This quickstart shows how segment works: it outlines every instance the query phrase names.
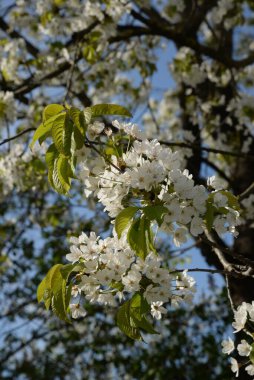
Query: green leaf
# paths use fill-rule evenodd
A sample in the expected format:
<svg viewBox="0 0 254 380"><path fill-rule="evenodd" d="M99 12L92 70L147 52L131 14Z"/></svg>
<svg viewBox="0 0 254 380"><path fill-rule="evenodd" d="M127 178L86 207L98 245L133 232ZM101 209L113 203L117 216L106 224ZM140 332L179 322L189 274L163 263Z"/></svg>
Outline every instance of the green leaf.
<svg viewBox="0 0 254 380"><path fill-rule="evenodd" d="M115 229L117 233L119 240L123 232L136 213L139 209L138 207L130 206L121 211L117 216L115 222Z"/></svg>
<svg viewBox="0 0 254 380"><path fill-rule="evenodd" d="M138 340L142 340L142 337L140 333L140 329L141 329L151 334L159 334L154 329L150 322L145 318L145 314L147 314L150 310L150 306L144 298L140 293L136 293L132 298L132 299L124 303L119 309L117 315L117 324L120 329L128 336L133 339Z"/></svg>
<svg viewBox="0 0 254 380"><path fill-rule="evenodd" d="M52 177L50 177L50 183L53 189L60 194L66 194L67 192L63 186L59 176L58 162L58 158L54 163L54 168L52 173Z"/></svg>
<svg viewBox="0 0 254 380"><path fill-rule="evenodd" d="M96 61L97 56L96 51L92 45L86 45L83 50L83 55L87 62L91 64L95 63Z"/></svg>
<svg viewBox="0 0 254 380"><path fill-rule="evenodd" d="M54 279L54 273L58 271L61 266L62 268L62 264L56 264L48 271L44 279L42 280L37 289L37 298L38 302L40 302L44 300L44 295L45 291L51 291L52 287L52 279Z"/></svg>
<svg viewBox="0 0 254 380"><path fill-rule="evenodd" d="M123 333L132 339L137 340L142 340L142 337L139 331L139 328L136 327L135 323L131 317L131 300L125 302L119 309L117 313L117 325Z"/></svg>
<svg viewBox="0 0 254 380"><path fill-rule="evenodd" d="M57 170L57 174L61 184L66 193L70 190L71 180L69 176L70 168L69 161L68 163L68 158L62 155L61 154L57 160L56 168Z"/></svg>
<svg viewBox="0 0 254 380"><path fill-rule="evenodd" d="M254 342L251 346L251 352L249 356L249 358L252 364L254 365Z"/></svg>
<svg viewBox="0 0 254 380"><path fill-rule="evenodd" d="M119 291L123 291L124 287L125 286L121 283L123 282L118 282L113 280L110 284L110 288L111 288L115 289Z"/></svg>
<svg viewBox="0 0 254 380"><path fill-rule="evenodd" d="M150 221L147 219L143 217L139 218L141 219L134 220L129 229L127 236L127 240L131 248L135 251L138 256L144 260L149 253L150 252L149 247L151 242L149 237L150 231Z"/></svg>
<svg viewBox="0 0 254 380"><path fill-rule="evenodd" d="M90 107L90 108L92 112L92 117L95 117L107 115L116 115L123 116L132 117L132 114L124 107L119 105L113 104L99 104L95 105Z"/></svg>
<svg viewBox="0 0 254 380"><path fill-rule="evenodd" d="M53 123L52 130L52 135L53 141L57 149L60 153L64 153L63 150L63 136L64 132L63 132L65 120L65 115L59 115L55 120Z"/></svg>
<svg viewBox="0 0 254 380"><path fill-rule="evenodd" d="M92 115L92 111L90 107L86 107L83 112L86 124L89 124L91 121Z"/></svg>
<svg viewBox="0 0 254 380"><path fill-rule="evenodd" d="M150 221L154 220L158 223L159 227L162 223L163 221L163 216L168 213L168 212L167 208L161 205L156 205L152 206L147 206L142 209L142 210L145 215Z"/></svg>
<svg viewBox="0 0 254 380"><path fill-rule="evenodd" d="M214 207L213 202L209 197L206 203L207 211L206 209L205 217L204 217L208 231L210 232L213 226L213 224L215 216L215 212L216 208Z"/></svg>
<svg viewBox="0 0 254 380"><path fill-rule="evenodd" d="M44 141L44 137L48 137L50 132L51 132L52 124L48 124L46 127L44 124L40 124L40 125L36 130L34 134L33 138L29 146L30 146L31 150L32 149L36 141L40 139L42 143Z"/></svg>
<svg viewBox="0 0 254 380"><path fill-rule="evenodd" d="M30 148L32 149L36 141L39 140L40 145L47 137L51 136L51 131L53 123L59 116L60 115L54 115L41 124L40 125L36 130L31 143L30 144Z"/></svg>
<svg viewBox="0 0 254 380"><path fill-rule="evenodd" d="M157 255L158 254L154 245L154 234L150 225L147 232L148 249L148 251L151 251Z"/></svg>
<svg viewBox="0 0 254 380"><path fill-rule="evenodd" d="M51 144L46 153L46 154L45 158L48 169L48 179L50 184L52 188L61 194L65 194L65 191L61 184L57 171L57 161L59 157L59 153L54 144Z"/></svg>
<svg viewBox="0 0 254 380"><path fill-rule="evenodd" d="M63 154L67 156L70 155L71 143L71 137L73 130L73 124L70 118L68 113L64 113L66 114L59 115L55 120L53 123L52 130L52 137L58 151Z"/></svg>
<svg viewBox="0 0 254 380"><path fill-rule="evenodd" d="M230 207L238 211L242 210L241 209L241 207L239 203L238 198L231 193L231 192L224 190L218 192L220 192L220 193L228 198L228 203L229 207Z"/></svg>
<svg viewBox="0 0 254 380"><path fill-rule="evenodd" d="M86 132L87 127L85 118L84 113L77 108L75 107L71 107L69 111L70 115L71 118L81 135L84 137Z"/></svg>
<svg viewBox="0 0 254 380"><path fill-rule="evenodd" d="M133 319L136 325L137 326L141 329L150 334L159 334L153 327L151 323L143 316L142 317L140 320L133 316Z"/></svg>
<svg viewBox="0 0 254 380"><path fill-rule="evenodd" d="M59 155L59 153L56 148L54 144L51 144L46 153L45 158L47 166L50 171L53 171L54 167L54 162Z"/></svg>
<svg viewBox="0 0 254 380"><path fill-rule="evenodd" d="M52 305L51 305L53 313L60 319L70 323L70 321L68 318L66 304L66 284L64 280L63 279L62 288L62 289L52 297Z"/></svg>
<svg viewBox="0 0 254 380"><path fill-rule="evenodd" d="M150 306L143 296L139 293L136 293L131 300L131 316L137 326L147 332L151 334L158 334L158 333L153 327L149 321L145 318L145 314L147 314L150 310Z"/></svg>
<svg viewBox="0 0 254 380"><path fill-rule="evenodd" d="M58 104L50 104L44 108L43 115L43 122L47 121L49 119L53 116L57 115L58 114L64 110L64 107L62 105Z"/></svg>
<svg viewBox="0 0 254 380"><path fill-rule="evenodd" d="M84 137L81 133L78 128L74 128L74 132L73 135L75 143L75 149L81 149L83 147L84 143Z"/></svg>
<svg viewBox="0 0 254 380"><path fill-rule="evenodd" d="M131 307L135 309L135 313L139 313L140 317L150 311L150 306L146 300L141 293L135 293L131 300ZM137 318L139 318L138 315Z"/></svg>
<svg viewBox="0 0 254 380"><path fill-rule="evenodd" d="M67 315L67 309L69 304L70 298L69 292L70 294L69 286L67 289L67 279L62 274L63 264L56 264L49 270L46 276L39 285L37 291L37 296L38 302L44 301L47 310L51 306L54 313L57 316L61 319L67 322L70 322Z"/></svg>

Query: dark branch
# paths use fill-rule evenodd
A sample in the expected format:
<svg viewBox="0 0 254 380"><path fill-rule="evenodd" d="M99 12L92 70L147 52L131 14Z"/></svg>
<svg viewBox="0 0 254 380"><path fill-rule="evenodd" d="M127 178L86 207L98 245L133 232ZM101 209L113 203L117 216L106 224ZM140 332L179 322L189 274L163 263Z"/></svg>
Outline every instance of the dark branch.
<svg viewBox="0 0 254 380"><path fill-rule="evenodd" d="M14 30L13 31L1 16L0 19L0 28L10 37L16 39L21 39L24 41L28 51L30 54L36 57L39 53L40 52L38 48L36 47L18 32Z"/></svg>
<svg viewBox="0 0 254 380"><path fill-rule="evenodd" d="M34 131L37 129L35 128L29 128L25 130L24 130L16 135L9 138L5 139L0 142L0 146L5 144L13 140L14 140L19 137L29 132Z"/></svg>

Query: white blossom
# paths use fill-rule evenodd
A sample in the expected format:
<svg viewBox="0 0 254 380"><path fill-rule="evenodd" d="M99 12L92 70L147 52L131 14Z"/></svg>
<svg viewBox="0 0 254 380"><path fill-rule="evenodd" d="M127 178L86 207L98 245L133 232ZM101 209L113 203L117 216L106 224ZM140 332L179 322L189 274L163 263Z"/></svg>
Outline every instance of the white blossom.
<svg viewBox="0 0 254 380"><path fill-rule="evenodd" d="M242 343L238 344L237 349L239 353L239 355L244 356L249 356L252 349L250 345L248 344L246 340L241 340L241 342Z"/></svg>
<svg viewBox="0 0 254 380"><path fill-rule="evenodd" d="M230 337L229 336L228 340L223 340L222 343L222 352L226 354L230 354L234 349L234 343Z"/></svg>
<svg viewBox="0 0 254 380"><path fill-rule="evenodd" d="M237 359L231 358L230 357L231 364L231 368L232 372L234 372L236 377L240 376L239 375L239 366L237 361L235 360Z"/></svg>
<svg viewBox="0 0 254 380"><path fill-rule="evenodd" d="M248 374L248 375L253 376L254 376L254 365L252 364L251 364L247 366L246 365L245 369Z"/></svg>
<svg viewBox="0 0 254 380"><path fill-rule="evenodd" d="M81 304L71 304L69 305L72 317L72 318L76 319L81 317L85 317L87 313L86 312L80 305Z"/></svg>
<svg viewBox="0 0 254 380"><path fill-rule="evenodd" d="M151 305L151 315L155 318L159 320L160 318L161 320L161 314L163 314L167 313L167 309L166 309L162 306L163 304L164 303L160 301L158 302L153 302Z"/></svg>

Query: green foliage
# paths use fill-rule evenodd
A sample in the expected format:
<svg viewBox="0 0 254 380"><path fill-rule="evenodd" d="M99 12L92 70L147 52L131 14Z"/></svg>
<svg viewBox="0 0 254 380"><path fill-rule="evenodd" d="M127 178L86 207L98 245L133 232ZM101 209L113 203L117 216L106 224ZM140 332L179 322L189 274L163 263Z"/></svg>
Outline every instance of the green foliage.
<svg viewBox="0 0 254 380"><path fill-rule="evenodd" d="M160 227L162 223L164 215L169 212L168 211L167 208L161 205L156 205L152 206L147 206L142 209L143 212L147 218L151 221L155 220L158 224Z"/></svg>
<svg viewBox="0 0 254 380"><path fill-rule="evenodd" d="M39 140L40 145L46 138L51 136L51 133L53 122L61 115L57 114L55 115L54 115L42 123L36 130L31 143L30 144L30 148L32 149L36 141Z"/></svg>
<svg viewBox="0 0 254 380"><path fill-rule="evenodd" d="M241 209L241 207L238 201L238 200L239 199L230 192L225 190L221 190L223 191L220 191L220 193L228 198L228 203L229 207L230 207L238 211L242 210Z"/></svg>
<svg viewBox="0 0 254 380"><path fill-rule="evenodd" d="M209 232L210 232L213 226L213 222L214 222L216 208L214 207L213 202L211 195L210 195L206 203L206 208L207 208L204 219L205 219L206 225Z"/></svg>
<svg viewBox="0 0 254 380"><path fill-rule="evenodd" d="M113 104L99 104L95 105L90 107L90 108L92 112L92 117L95 117L107 115L114 115L123 116L132 117L132 114L124 107L119 105Z"/></svg>
<svg viewBox="0 0 254 380"><path fill-rule="evenodd" d="M151 250L154 250L153 246L151 230L151 221L143 216L142 217L137 219L133 221L128 231L127 238L127 240L131 248L136 252L137 256L138 256L144 260Z"/></svg>
<svg viewBox="0 0 254 380"><path fill-rule="evenodd" d="M156 252L153 242L153 235L152 231L151 226L152 221L156 221L160 226L162 222L164 214L166 214L167 210L164 206L160 205L153 206L148 206L141 208L135 206L131 206L126 208L120 212L116 218L115 223L115 228L119 239L121 237L124 230L130 225L128 230L127 237L128 242L130 246L136 253L140 257L144 260L150 251ZM135 217L138 211L142 211L143 215L136 218Z"/></svg>
<svg viewBox="0 0 254 380"><path fill-rule="evenodd" d="M125 302L119 309L117 315L117 325L126 335L132 339L137 340L143 340L141 335L141 331L147 332L151 334L157 334L152 325L148 321L145 316L150 310L150 306L144 298L142 294L136 293L131 300Z"/></svg>
<svg viewBox="0 0 254 380"><path fill-rule="evenodd" d="M75 107L63 106L59 104L51 104L45 107L42 117L43 121L41 125L36 130L30 145L31 149L38 139L41 144L47 137L52 137L53 143L49 148L46 154L46 161L48 168L48 179L51 186L54 190L60 194L68 195L71 185L71 179L75 178L75 173L76 159L75 155L76 151L82 148L85 142L87 128L89 123L98 117L106 115L112 115L131 116L130 112L125 108L121 106L113 104L100 104L85 108L83 111Z"/></svg>
<svg viewBox="0 0 254 380"><path fill-rule="evenodd" d="M133 218L139 209L138 207L133 206L126 208L119 213L115 220L115 229L117 233L119 239L120 239L123 232L127 227L130 222Z"/></svg>
<svg viewBox="0 0 254 380"><path fill-rule="evenodd" d="M60 153L66 156L68 156L72 153L70 152L71 146L71 137L73 130L73 124L69 116L69 112L68 111L64 114L58 116L53 123L52 128L52 138L54 143L56 147L59 152Z"/></svg>
<svg viewBox="0 0 254 380"><path fill-rule="evenodd" d="M91 117L89 118L87 113L92 114L88 111L86 111L87 118L85 115L85 108L84 112L80 111L79 109L75 107L71 107L69 111L70 116L75 126L80 133L84 138L86 130L87 129L87 125L90 121Z"/></svg>
<svg viewBox="0 0 254 380"><path fill-rule="evenodd" d="M68 264L64 266L61 264L56 264L50 269L45 277L41 282L38 287L37 292L37 298L38 302L44 302L45 306L47 310L51 307L55 315L63 321L70 322L67 312L70 300L71 294L70 295L71 288L70 284L67 288L67 283L70 273L74 270L74 266L72 264Z"/></svg>
<svg viewBox="0 0 254 380"><path fill-rule="evenodd" d="M63 106L59 104L51 104L47 106L46 106L44 110L43 111L43 123L44 123L48 120L52 118L52 117L57 115L65 109L64 106Z"/></svg>
<svg viewBox="0 0 254 380"><path fill-rule="evenodd" d="M239 212L241 209L240 205L238 201L238 198L228 191L226 190L219 190L221 191L214 192L210 194L207 200L206 205L207 208L204 219L205 220L208 231L210 232L212 229L215 217L219 214L226 214L230 211L225 207L216 207L214 204L214 198L215 194L219 192L221 194L226 197L227 197L229 207Z"/></svg>
<svg viewBox="0 0 254 380"><path fill-rule="evenodd" d="M252 364L254 364L254 342L251 346L251 352L249 356L249 358Z"/></svg>

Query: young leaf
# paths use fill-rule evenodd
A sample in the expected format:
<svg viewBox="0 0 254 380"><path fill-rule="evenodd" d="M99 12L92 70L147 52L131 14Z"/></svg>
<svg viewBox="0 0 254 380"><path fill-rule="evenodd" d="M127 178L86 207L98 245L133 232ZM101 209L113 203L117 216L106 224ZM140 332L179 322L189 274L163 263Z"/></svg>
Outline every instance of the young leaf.
<svg viewBox="0 0 254 380"><path fill-rule="evenodd" d="M159 334L153 327L151 323L143 316L142 315L141 319L137 319L135 315L132 317L136 325L137 326L141 329L150 334Z"/></svg>
<svg viewBox="0 0 254 380"><path fill-rule="evenodd" d="M52 130L52 135L53 141L56 147L59 152L64 154L63 143L64 126L65 120L65 116L64 114L58 116L53 123Z"/></svg>
<svg viewBox="0 0 254 380"><path fill-rule="evenodd" d="M117 115L121 116L132 117L132 114L124 107L119 105L113 104L99 104L95 105L90 107L90 108L92 112L92 117L95 117L107 115Z"/></svg>
<svg viewBox="0 0 254 380"><path fill-rule="evenodd" d="M167 208L161 205L156 205L152 206L147 206L142 209L142 210L145 215L150 221L154 220L158 223L159 227L162 223L163 221L163 216L168 213L168 212Z"/></svg>
<svg viewBox="0 0 254 380"><path fill-rule="evenodd" d="M250 352L249 358L252 364L254 365L254 344L253 342L251 346L252 350L251 348L251 354Z"/></svg>
<svg viewBox="0 0 254 380"><path fill-rule="evenodd" d="M70 118L68 113L64 113L66 114L59 115L59 117L53 122L52 131L52 137L58 151L63 154L67 156L70 155L71 143L71 137L73 130L73 123Z"/></svg>
<svg viewBox="0 0 254 380"><path fill-rule="evenodd" d="M57 160L56 169L57 167L57 174L61 184L65 192L68 193L70 189L71 184L71 180L70 176L71 172L71 169L68 158L62 155L61 154Z"/></svg>
<svg viewBox="0 0 254 380"><path fill-rule="evenodd" d="M131 227L130 227L128 232L127 239L130 246L136 253L139 257L145 260L145 259L149 252L149 237L150 221L142 217L132 222Z"/></svg>
<svg viewBox="0 0 254 380"><path fill-rule="evenodd" d="M150 310L150 306L145 299L140 293L136 293L131 300L131 309L130 307L131 312L131 316L135 323L138 327L151 334L158 334L158 333L153 327L149 321L145 318L145 314L147 314Z"/></svg>
<svg viewBox="0 0 254 380"><path fill-rule="evenodd" d="M64 107L62 105L58 104L50 104L44 108L43 115L43 122L47 121L49 119L53 116L58 114L64 110Z"/></svg>
<svg viewBox="0 0 254 380"><path fill-rule="evenodd" d="M84 137L81 133L79 129L74 127L73 138L74 136L75 146L75 150L77 149L81 149L83 147L84 143Z"/></svg>
<svg viewBox="0 0 254 380"><path fill-rule="evenodd" d="M132 339L137 340L142 340L142 337L139 331L139 330L133 321L131 317L131 300L128 300L130 301L126 301L123 305L121 305L117 313L117 325L120 329L125 334Z"/></svg>
<svg viewBox="0 0 254 380"><path fill-rule="evenodd" d="M32 149L36 141L39 140L40 145L45 139L51 135L51 131L53 123L59 116L58 114L56 115L54 115L41 124L40 125L36 130L33 137L32 141L30 144L30 148Z"/></svg>
<svg viewBox="0 0 254 380"><path fill-rule="evenodd" d="M138 207L130 206L121 211L117 216L115 222L115 229L117 233L119 240L123 232L136 213L139 209Z"/></svg>
<svg viewBox="0 0 254 380"><path fill-rule="evenodd" d="M205 220L208 231L210 232L213 226L213 224L215 216L214 214L215 210L214 206L211 200L208 199L206 204L207 210L205 214Z"/></svg>
<svg viewBox="0 0 254 380"><path fill-rule="evenodd" d="M71 107L69 111L70 115L71 118L78 130L83 137L84 138L86 131L87 127L85 118L84 113L77 108L75 107Z"/></svg>
<svg viewBox="0 0 254 380"><path fill-rule="evenodd" d="M54 274L58 271L61 266L62 268L62 264L56 264L49 270L44 278L39 285L37 289L37 298L38 302L40 302L44 300L44 293L47 291L51 291L52 287L52 278L54 278Z"/></svg>
<svg viewBox="0 0 254 380"><path fill-rule="evenodd" d="M49 270L46 276L39 285L37 291L37 296L38 302L44 301L45 305L48 310L51 304L51 306L54 313L56 315L61 319L69 322L68 318L67 313L68 304L70 299L69 294L69 290L66 286L67 279L62 276L61 270L63 266L62 264L56 264Z"/></svg>
<svg viewBox="0 0 254 380"><path fill-rule="evenodd" d="M58 160L58 158L54 163L54 168L52 174L52 176L48 179L50 179L50 183L53 189L60 194L66 194L66 191L62 184L60 179L59 177Z"/></svg>
<svg viewBox="0 0 254 380"><path fill-rule="evenodd" d="M221 190L223 191L220 191L220 193L228 198L228 203L229 207L230 207L238 211L242 210L241 209L241 207L239 203L238 198L231 193L231 192L225 190Z"/></svg>
<svg viewBox="0 0 254 380"><path fill-rule="evenodd" d="M50 184L52 188L61 194L62 194L66 193L62 186L57 172L57 161L59 157L59 153L56 148L54 144L51 144L46 153L45 159L47 164L48 170L48 179Z"/></svg>
<svg viewBox="0 0 254 380"><path fill-rule="evenodd" d="M92 116L92 111L90 107L86 107L83 112L86 124L89 124L91 120Z"/></svg>
<svg viewBox="0 0 254 380"><path fill-rule="evenodd" d="M117 324L120 329L128 336L133 339L138 340L142 340L142 337L140 333L140 329L152 334L158 334L150 323L145 317L145 314L150 311L150 306L144 298L140 293L136 293L132 298L132 299L124 303L119 309L117 315Z"/></svg>
<svg viewBox="0 0 254 380"><path fill-rule="evenodd" d="M63 278L64 278L67 282L69 277L72 272L77 272L83 269L84 268L84 264L76 263L73 264L67 264L62 266L60 270Z"/></svg>
<svg viewBox="0 0 254 380"><path fill-rule="evenodd" d="M34 134L33 138L29 146L30 146L31 150L32 149L36 141L40 139L41 143L42 142L44 141L44 137L48 137L52 127L52 124L48 124L46 127L44 124L40 124L40 125L36 130Z"/></svg>

